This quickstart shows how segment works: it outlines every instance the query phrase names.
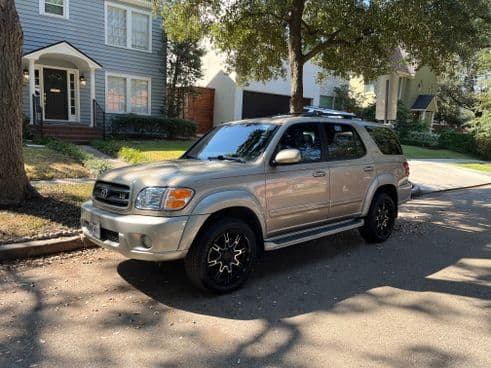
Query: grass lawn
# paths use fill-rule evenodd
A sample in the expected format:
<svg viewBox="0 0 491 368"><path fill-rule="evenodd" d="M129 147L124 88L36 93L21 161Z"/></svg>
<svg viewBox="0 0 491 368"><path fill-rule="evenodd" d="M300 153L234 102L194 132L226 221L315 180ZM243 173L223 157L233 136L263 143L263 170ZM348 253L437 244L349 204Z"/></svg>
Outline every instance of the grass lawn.
<svg viewBox="0 0 491 368"><path fill-rule="evenodd" d="M23 237L33 237L45 235L49 233L62 231L75 230L79 228L80 214L80 204L90 197L93 184L44 184L35 186L38 192L44 197L32 200L20 207L9 210L0 211L0 242L7 242L13 239Z"/></svg>
<svg viewBox="0 0 491 368"><path fill-rule="evenodd" d="M142 154L145 160L145 161L149 161L170 160L179 158L187 149L195 141L173 141L160 140L156 141L131 141L126 143L125 146L139 150Z"/></svg>
<svg viewBox="0 0 491 368"><path fill-rule="evenodd" d="M132 141L110 140L106 141L98 140L91 143L95 148L105 153L130 163L135 163L165 160L171 160L179 158L193 143L194 141L190 140L186 141L178 140L162 140L140 141Z"/></svg>
<svg viewBox="0 0 491 368"><path fill-rule="evenodd" d="M48 148L24 147L24 155L25 167L29 180L47 180L63 178L76 178L89 177L90 173L81 164L69 157L61 153Z"/></svg>
<svg viewBox="0 0 491 368"><path fill-rule="evenodd" d="M432 149L414 146L402 145L403 150L406 158L411 159L474 159L476 158L470 155L448 150L440 149Z"/></svg>
<svg viewBox="0 0 491 368"><path fill-rule="evenodd" d="M482 171L484 172L491 173L491 164L473 163L458 163L454 165L456 165L465 168Z"/></svg>

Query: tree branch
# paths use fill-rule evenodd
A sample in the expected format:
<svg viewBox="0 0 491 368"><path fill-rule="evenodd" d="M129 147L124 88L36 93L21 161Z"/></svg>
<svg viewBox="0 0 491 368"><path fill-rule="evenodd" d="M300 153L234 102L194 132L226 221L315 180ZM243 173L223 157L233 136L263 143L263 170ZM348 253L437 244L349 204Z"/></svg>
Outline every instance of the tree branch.
<svg viewBox="0 0 491 368"><path fill-rule="evenodd" d="M332 33L328 38L328 39L318 44L303 56L304 63L308 61L321 52L332 46L340 46L347 47L354 46L360 43L364 39L372 35L372 31L368 29L364 30L362 34L358 37L352 41L349 41L341 39L336 39L337 35L342 31L339 29Z"/></svg>

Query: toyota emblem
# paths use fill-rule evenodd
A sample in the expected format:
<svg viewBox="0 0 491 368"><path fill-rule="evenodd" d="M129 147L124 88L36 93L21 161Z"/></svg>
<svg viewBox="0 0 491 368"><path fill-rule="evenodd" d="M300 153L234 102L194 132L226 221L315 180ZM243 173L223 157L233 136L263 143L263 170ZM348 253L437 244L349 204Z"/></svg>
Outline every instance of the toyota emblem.
<svg viewBox="0 0 491 368"><path fill-rule="evenodd" d="M109 191L108 187L102 187L100 190L100 197L105 199L105 197L106 199L109 193Z"/></svg>

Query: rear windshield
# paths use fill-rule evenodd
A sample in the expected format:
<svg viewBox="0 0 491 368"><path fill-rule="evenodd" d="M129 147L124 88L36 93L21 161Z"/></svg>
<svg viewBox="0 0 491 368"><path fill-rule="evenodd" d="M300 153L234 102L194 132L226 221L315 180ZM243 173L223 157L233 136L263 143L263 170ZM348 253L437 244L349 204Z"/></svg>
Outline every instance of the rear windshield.
<svg viewBox="0 0 491 368"><path fill-rule="evenodd" d="M398 139L396 135L390 128L380 127L366 127L366 129L372 138L375 142L382 153L388 155L401 155L403 154L401 146Z"/></svg>

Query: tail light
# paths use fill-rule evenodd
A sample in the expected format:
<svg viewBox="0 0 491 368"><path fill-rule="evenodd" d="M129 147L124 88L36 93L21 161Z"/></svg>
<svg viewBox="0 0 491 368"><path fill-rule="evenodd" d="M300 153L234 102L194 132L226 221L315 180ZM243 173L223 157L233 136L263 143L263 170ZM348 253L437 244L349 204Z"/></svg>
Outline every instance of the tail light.
<svg viewBox="0 0 491 368"><path fill-rule="evenodd" d="M403 167L405 171L406 176L409 176L410 172L410 170L409 165L407 161L404 161L403 163Z"/></svg>

